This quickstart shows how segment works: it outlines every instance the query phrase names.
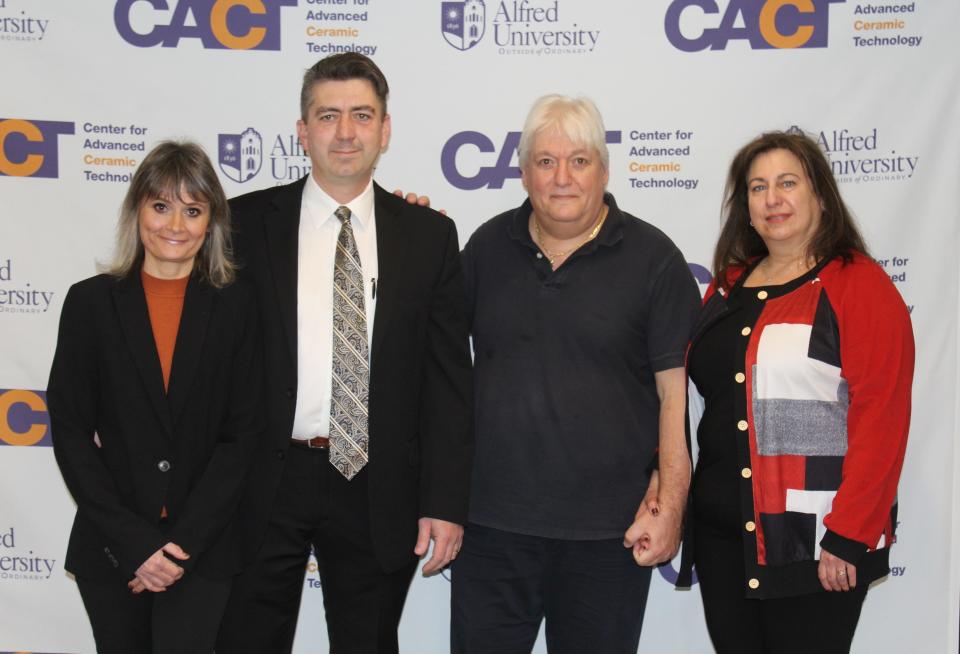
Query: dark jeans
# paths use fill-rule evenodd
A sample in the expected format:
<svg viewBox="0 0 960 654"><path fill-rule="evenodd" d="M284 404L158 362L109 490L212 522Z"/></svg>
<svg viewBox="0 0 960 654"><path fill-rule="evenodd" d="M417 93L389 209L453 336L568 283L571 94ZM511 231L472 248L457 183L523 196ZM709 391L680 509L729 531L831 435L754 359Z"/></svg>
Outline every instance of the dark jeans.
<svg viewBox="0 0 960 654"><path fill-rule="evenodd" d="M292 649L309 551L314 546L322 589L331 654L396 654L398 650L397 629L406 596L417 562L411 551L411 563L398 571L385 573L375 558L370 535L366 469L349 482L330 464L325 450L290 447L265 539L256 559L236 580L217 643L217 654L284 654Z"/></svg>
<svg viewBox="0 0 960 654"><path fill-rule="evenodd" d="M638 646L652 569L637 566L630 550L623 547L621 539L594 541L560 540L522 535L471 524L467 527L463 546L452 568L451 647L453 654L528 654L534 645L541 623L545 618L547 647L551 654L635 654Z"/></svg>
<svg viewBox="0 0 960 654"><path fill-rule="evenodd" d="M849 650L869 584L860 584L849 592L821 592L793 597L770 599L748 599L744 597L745 570L743 562L743 545L739 535L725 537L712 531L708 525L696 525L695 562L709 635L718 654L810 654L847 654Z"/></svg>
<svg viewBox="0 0 960 654"><path fill-rule="evenodd" d="M98 654L129 654L133 652L144 654L211 654L230 590L231 579L209 580L188 571L183 577L163 592L155 593L147 591L134 595L123 582L103 582L78 578L77 584L92 627Z"/></svg>

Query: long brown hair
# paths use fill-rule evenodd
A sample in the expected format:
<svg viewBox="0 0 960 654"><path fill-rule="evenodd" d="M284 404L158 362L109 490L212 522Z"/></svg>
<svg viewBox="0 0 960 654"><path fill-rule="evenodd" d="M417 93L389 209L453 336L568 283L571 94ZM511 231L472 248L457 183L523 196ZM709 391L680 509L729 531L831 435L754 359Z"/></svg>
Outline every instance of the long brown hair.
<svg viewBox="0 0 960 654"><path fill-rule="evenodd" d="M818 261L840 257L848 263L856 251L869 257L866 246L853 217L842 198L828 162L816 141L801 133L790 133L777 131L762 134L743 146L732 160L728 174L724 194L724 209L725 221L718 240L713 261L713 272L719 284L727 287L727 272L730 267L746 267L751 261L768 253L767 248L758 234L750 225L747 179L750 167L757 156L773 150L784 149L798 158L823 209L819 225L809 244L807 254Z"/></svg>
<svg viewBox="0 0 960 654"><path fill-rule="evenodd" d="M182 193L210 203L210 219L204 243L197 254L193 272L217 288L230 284L235 278L235 266L232 260L230 210L222 187L210 161L201 146L191 142L162 141L146 155L134 175L123 202L117 227L114 259L104 271L120 278L140 269L144 256L144 248L140 238L138 217L141 204L152 199L181 197Z"/></svg>

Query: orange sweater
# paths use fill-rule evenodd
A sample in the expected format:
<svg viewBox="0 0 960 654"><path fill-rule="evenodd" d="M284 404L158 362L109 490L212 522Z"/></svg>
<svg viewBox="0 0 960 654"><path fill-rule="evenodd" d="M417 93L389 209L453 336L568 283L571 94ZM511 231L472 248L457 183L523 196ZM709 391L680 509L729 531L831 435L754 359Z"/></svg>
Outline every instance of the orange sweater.
<svg viewBox="0 0 960 654"><path fill-rule="evenodd" d="M141 270L141 276L152 329L162 370L165 391L168 387L172 360L189 277L171 280L166 280L153 277Z"/></svg>

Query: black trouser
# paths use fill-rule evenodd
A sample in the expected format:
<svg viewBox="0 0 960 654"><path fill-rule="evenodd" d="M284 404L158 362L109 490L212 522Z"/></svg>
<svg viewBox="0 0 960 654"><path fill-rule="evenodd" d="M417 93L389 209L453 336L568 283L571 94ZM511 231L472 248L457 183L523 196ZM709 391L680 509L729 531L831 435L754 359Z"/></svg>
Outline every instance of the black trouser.
<svg viewBox="0 0 960 654"><path fill-rule="evenodd" d="M725 536L717 533L709 526L698 523L695 527L697 537L695 543L695 563L709 635L718 654L810 654L846 654L849 650L869 584L863 583L848 592L822 592L778 599L748 599L744 597L745 570L743 562L743 543L738 535Z"/></svg>
<svg viewBox="0 0 960 654"><path fill-rule="evenodd" d="M134 595L123 581L106 582L77 578L78 587L91 624L98 652L102 654L211 654L230 590L231 579L209 580L187 571L182 578L159 594L147 591Z"/></svg>
<svg viewBox="0 0 960 654"><path fill-rule="evenodd" d="M349 482L328 461L326 450L290 447L263 545L255 561L236 580L217 643L217 654L286 654L292 649L309 551L314 546L322 589L331 654L390 654L398 652L397 629L408 588L417 564L411 550L411 563L398 571L385 573L374 556L370 533L366 470L362 470Z"/></svg>
<svg viewBox="0 0 960 654"><path fill-rule="evenodd" d="M451 646L453 654L528 654L534 645L541 622L546 619L546 646L551 654L636 654L651 576L651 568L636 566L630 549L623 547L622 538L597 541L558 540L517 534L470 524L466 530L463 546L452 568Z"/></svg>

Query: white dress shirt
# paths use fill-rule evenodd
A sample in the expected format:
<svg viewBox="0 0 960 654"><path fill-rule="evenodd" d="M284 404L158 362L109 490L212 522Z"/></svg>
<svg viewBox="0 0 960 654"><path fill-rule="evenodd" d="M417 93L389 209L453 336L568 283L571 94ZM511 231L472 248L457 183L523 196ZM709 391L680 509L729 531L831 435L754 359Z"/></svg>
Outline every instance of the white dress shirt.
<svg viewBox="0 0 960 654"><path fill-rule="evenodd" d="M307 179L303 192L300 214L299 233L297 305L297 349L298 383L293 437L304 439L329 435L330 410L332 387L332 345L333 275L336 246L341 224L334 212L341 205L321 189L311 174ZM376 303L373 291L378 272L374 193L372 179L361 194L346 204L352 214L351 223L360 259L365 288L364 292L368 347L371 339Z"/></svg>

